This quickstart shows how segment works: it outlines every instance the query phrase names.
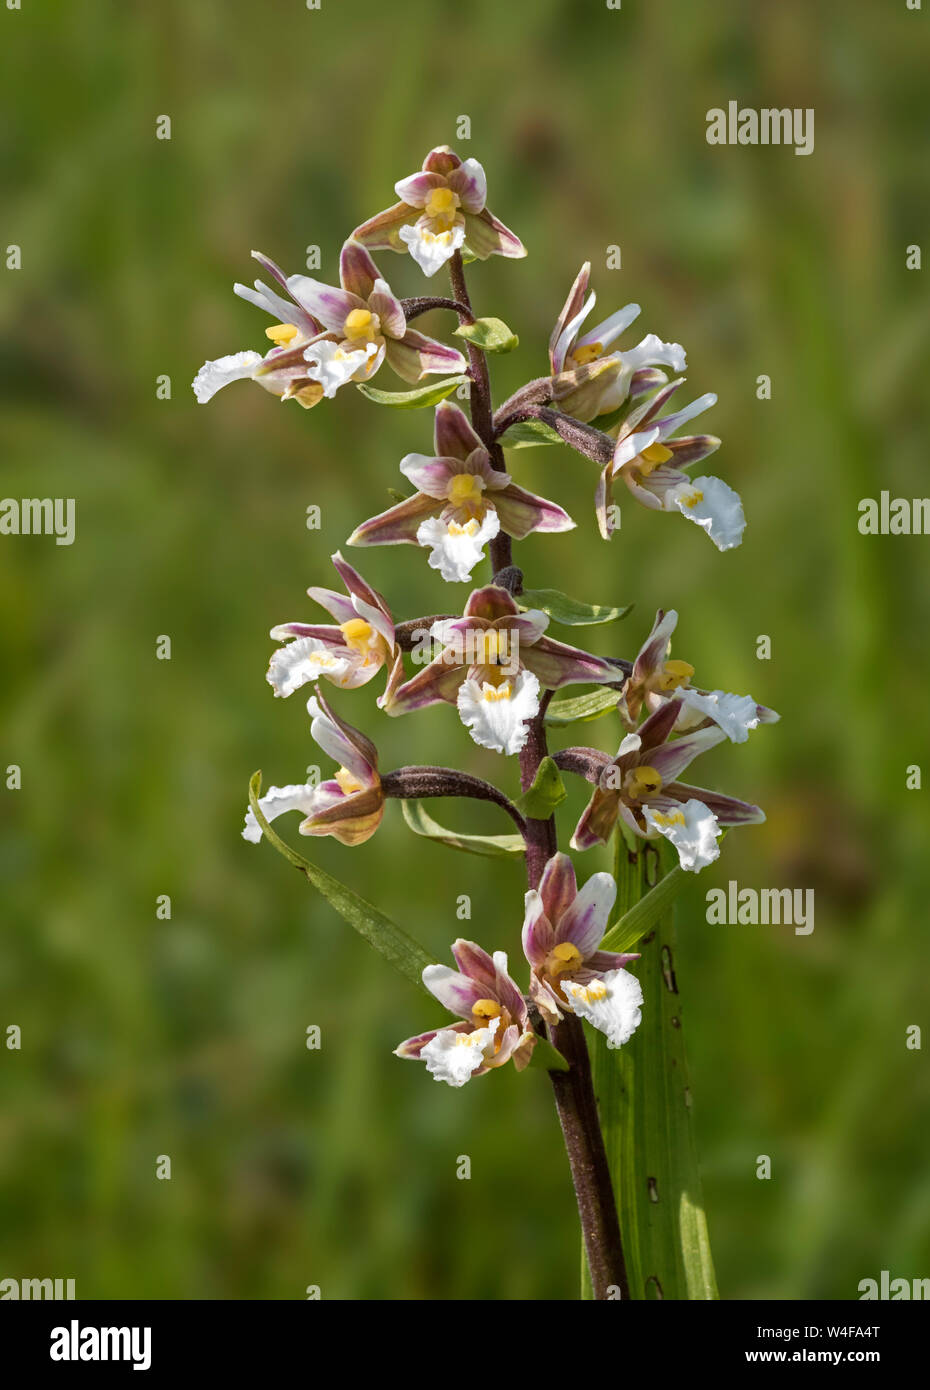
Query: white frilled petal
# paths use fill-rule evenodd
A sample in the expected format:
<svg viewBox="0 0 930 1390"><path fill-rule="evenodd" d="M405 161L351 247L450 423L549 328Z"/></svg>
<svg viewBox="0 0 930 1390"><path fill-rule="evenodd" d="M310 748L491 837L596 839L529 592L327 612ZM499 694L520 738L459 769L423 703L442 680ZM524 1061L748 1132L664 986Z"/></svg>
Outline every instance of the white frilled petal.
<svg viewBox="0 0 930 1390"><path fill-rule="evenodd" d="M429 1073L438 1081L443 1081L456 1088L463 1086L484 1063L486 1053L493 1048L494 1037L500 1022L500 1018L493 1018L488 1027L476 1029L470 1032L458 1032L451 1029L442 1029L421 1049L420 1056L425 1062Z"/></svg>
<svg viewBox="0 0 930 1390"><path fill-rule="evenodd" d="M524 670L496 686L486 682L480 684L474 679L465 680L459 690L457 705L463 723L468 728L472 738L478 745L508 755L519 753L528 738L528 722L534 718L539 708L539 682L535 675Z"/></svg>
<svg viewBox="0 0 930 1390"><path fill-rule="evenodd" d="M308 363L308 377L322 385L325 398L334 398L338 389L353 379L357 373L364 372L379 350L376 343L368 343L361 349L346 349L340 344L327 339L321 339L307 348L303 354Z"/></svg>
<svg viewBox="0 0 930 1390"><path fill-rule="evenodd" d="M333 648L322 639L309 637L296 639L273 653L266 676L276 695L286 697L309 682L325 677L340 687L349 688L364 682L356 679L361 662L358 657L350 654L336 655ZM366 674L365 681L371 677Z"/></svg>
<svg viewBox="0 0 930 1390"><path fill-rule="evenodd" d="M686 687L681 693L684 708L711 719L721 728L732 742L739 743L747 741L749 730L756 728L760 722L758 706L751 696L740 696L720 690L704 693Z"/></svg>
<svg viewBox="0 0 930 1390"><path fill-rule="evenodd" d="M464 225L458 224L447 230L439 232L432 231L429 218L421 218L412 226L402 226L397 234L408 247L413 258L427 277L431 277L463 246L465 238Z"/></svg>
<svg viewBox="0 0 930 1390"><path fill-rule="evenodd" d="M650 828L670 841L679 853L680 868L687 871L697 872L719 858L717 839L721 833L715 815L699 800L691 799L684 803L665 806L660 810L648 805L643 808L645 820Z"/></svg>
<svg viewBox="0 0 930 1390"><path fill-rule="evenodd" d="M199 404L206 403L221 389L233 381L250 378L263 360L262 355L254 351L243 351L211 361L207 361L200 369L192 384L193 390Z"/></svg>
<svg viewBox="0 0 930 1390"><path fill-rule="evenodd" d="M694 479L670 489L666 497L666 508L674 507L705 530L719 550L724 551L740 544L746 523L740 496L724 482L716 477L709 476Z"/></svg>
<svg viewBox="0 0 930 1390"><path fill-rule="evenodd" d="M606 1036L608 1048L617 1049L627 1042L641 1022L641 1007L644 1002L641 983L623 968L603 973L583 985L568 979L561 980L562 989L575 1014L585 1019Z"/></svg>
<svg viewBox="0 0 930 1390"><path fill-rule="evenodd" d="M306 817L314 808L314 796L318 788L310 785L290 785L283 787L270 787L267 793L259 799L259 805L266 819L270 822L285 812L299 809ZM244 828L242 832L243 838L252 843L258 843L262 836L262 830L250 806L246 811Z"/></svg>
<svg viewBox="0 0 930 1390"><path fill-rule="evenodd" d="M433 569L438 569L443 579L449 582L464 582L470 580L473 566L484 558L484 545L499 534L500 520L496 511L489 508L481 522L476 517L466 523L448 522L440 518L428 518L419 525L416 538L419 545L431 549L428 563Z"/></svg>
<svg viewBox="0 0 930 1390"><path fill-rule="evenodd" d="M626 366L633 371L652 366L667 366L677 374L686 368L686 354L682 345L672 342L665 342L653 334L648 334L634 347L619 354Z"/></svg>

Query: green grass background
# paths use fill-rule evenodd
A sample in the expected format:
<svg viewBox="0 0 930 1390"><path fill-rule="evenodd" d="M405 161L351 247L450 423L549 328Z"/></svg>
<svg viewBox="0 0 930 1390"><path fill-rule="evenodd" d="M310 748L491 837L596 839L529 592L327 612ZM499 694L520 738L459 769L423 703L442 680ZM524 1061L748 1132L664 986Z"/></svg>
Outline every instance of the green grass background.
<svg viewBox="0 0 930 1390"><path fill-rule="evenodd" d="M29 0L0 16L0 246L22 246L22 270L0 269L2 494L76 497L78 539L0 538L1 764L22 766L22 790L1 790L0 1028L22 1027L22 1051L0 1050L0 1277L75 1276L79 1297L300 1298L315 1283L327 1298L573 1298L578 1267L574 1206L545 1075L496 1075L456 1093L390 1055L398 1039L439 1021L442 1011L377 960L275 854L238 838L250 773L288 783L316 760L302 698L275 702L264 679L272 623L310 615L306 585L330 583L328 557L361 518L385 506L403 453L429 448L429 414L385 412L347 391L308 415L244 383L198 408L187 386L203 359L262 343L264 319L230 293L256 246L295 271L316 242L332 280L342 239L467 113L495 212L524 237L528 259L473 267L473 300L521 334L520 352L493 362L497 399L543 369L549 329L581 261L590 256L603 310L637 299L643 327L688 347L690 391L720 393L709 424L725 441L712 467L742 492L749 523L742 549L720 556L696 528L625 504L622 530L609 547L595 538L592 466L561 447L513 455L519 481L568 505L579 529L520 547L528 583L637 607L622 626L590 631L595 650L633 654L659 605L680 610L678 651L705 684L751 693L783 712L782 724L704 759L700 779L763 803L768 825L728 837L720 862L689 886L680 914L680 962L709 1224L724 1298L855 1298L860 1278L930 1274L927 1053L904 1048L907 1025L927 1025L928 792L905 790L905 767L927 762L927 538L861 538L856 525L860 497L926 494L926 272L905 270L905 247L925 239L927 14L895 4L665 0L649 3L326 1L72 5ZM458 931L517 954L523 890L519 866L459 856L409 835L394 804L378 837L358 850L308 841L319 863L370 897L441 957ZM374 708L377 685L333 702L380 743L383 767L435 759L516 784L516 767L476 748L447 708L392 722ZM735 98L743 105L816 108L816 152L707 146L705 112ZM733 877L743 885L816 888L816 931L706 925L703 894ZM366 552L362 567L404 617L447 607L450 593L413 548ZM423 290L411 260L384 253L381 266L400 293ZM444 808L460 827L506 832L493 808ZM582 735L612 749L619 733L607 719ZM575 787L559 826L565 840L584 794ZM305 530L307 505L323 507L323 531ZM172 1156L172 1181L155 1180L157 1155ZM608 245L621 245L622 271L604 269ZM755 399L759 373L773 378L772 401ZM303 1047L309 1024L322 1026L322 1050ZM460 893L472 896L471 923L455 919ZM171 635L172 660L154 659L158 635ZM756 1180L758 1154L772 1156L772 1180ZM154 139L160 114L172 117L171 142ZM168 893L172 920L156 920L155 897ZM760 633L772 637L772 660L755 659ZM155 399L161 373L173 382L170 402Z"/></svg>

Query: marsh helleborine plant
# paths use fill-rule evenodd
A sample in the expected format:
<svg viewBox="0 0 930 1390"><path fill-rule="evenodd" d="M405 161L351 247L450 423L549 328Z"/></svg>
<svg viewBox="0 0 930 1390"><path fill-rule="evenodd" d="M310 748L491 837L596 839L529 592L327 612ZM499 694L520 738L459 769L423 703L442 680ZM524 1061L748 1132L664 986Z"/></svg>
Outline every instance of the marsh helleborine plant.
<svg viewBox="0 0 930 1390"><path fill-rule="evenodd" d="M245 350L205 363L193 383L200 403L233 380L248 379L309 410L353 385L378 403L434 407L432 448L417 428L400 470L414 491L396 504L360 522L348 546L411 545L425 549L429 565L451 584L476 583L464 602L449 601L449 614L396 621L387 602L338 551L331 559L343 588L312 587L308 597L331 621L309 617L277 624L267 679L278 697L309 687L310 733L338 767L330 781L273 787L247 812L244 837L258 843L266 824L287 811L301 812L300 834L332 836L351 847L375 835L390 797L473 796L502 805L523 835L528 882L522 934L525 992L510 972L507 953L460 939L450 945L457 969L434 963L422 970L423 984L455 1019L399 1043L396 1056L422 1061L431 1077L457 1088L508 1063L522 1072L548 1032L547 1059L572 1170L595 1294L626 1286L619 1230L581 1021L603 1032L611 1049L626 1043L651 1005L629 965L639 957L600 949L617 891L612 875L597 871L578 889L574 864L557 846L555 820L540 788L541 765L583 776L592 786L590 800L571 836L570 847L580 853L619 834L671 842L685 871L697 872L718 857L721 828L764 820L759 807L680 780L694 760L721 742L744 742L750 730L778 717L749 697L696 686L693 665L668 653L678 614L661 612L633 661L588 652L550 636L550 625L583 606L547 589L549 614L534 606L513 558L513 542L535 532L562 532L576 525L561 505L522 487L511 474L528 453L503 455L507 445L562 442L593 463L595 522L605 540L613 530L618 482L647 509L681 515L703 528L721 551L740 544L745 523L739 495L717 477L691 473L721 442L711 435L681 434L682 427L716 403L712 393L670 412L686 364L684 348L653 335L621 345L640 308L629 303L591 328L590 264L583 265L556 320L549 343L549 369L493 410L487 358L518 343L500 319L475 317L466 284L464 265L493 256L524 257L525 247L487 208L483 166L442 146L428 153L421 171L396 183L397 203L358 226L341 250L338 287L283 272L266 255L252 254L273 282L233 288L270 318L264 350ZM323 697L322 682L348 691L381 678L378 706L387 716L407 715L435 702L453 706L476 744L519 760L523 805L491 784L450 768L413 766L382 772L374 743L341 717ZM548 755L546 713L553 692L571 686L606 686L623 728L616 755L577 745ZM427 278L448 267L452 295L397 299L370 253L409 253ZM451 311L467 355L410 327L420 314ZM390 396L367 385L385 365L415 390ZM521 917L515 903L509 933L516 942ZM488 559L491 574L477 583L472 572ZM468 399L471 419L450 398Z"/></svg>

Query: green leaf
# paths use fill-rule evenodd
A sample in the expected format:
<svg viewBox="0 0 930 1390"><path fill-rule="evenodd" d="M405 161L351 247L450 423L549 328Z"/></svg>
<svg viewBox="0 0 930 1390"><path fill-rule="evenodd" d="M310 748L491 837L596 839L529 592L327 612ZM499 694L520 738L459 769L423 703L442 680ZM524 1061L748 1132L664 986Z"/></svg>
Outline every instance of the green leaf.
<svg viewBox="0 0 930 1390"><path fill-rule="evenodd" d="M555 727L563 727L577 723L590 721L616 708L622 692L603 686L595 690L580 696L556 699L550 702L544 717L545 723Z"/></svg>
<svg viewBox="0 0 930 1390"><path fill-rule="evenodd" d="M544 1037L539 1036L532 1052L529 1065L542 1068L548 1071L557 1071L564 1072L569 1070L569 1064L562 1054Z"/></svg>
<svg viewBox="0 0 930 1390"><path fill-rule="evenodd" d="M434 406L451 394L459 386L469 381L468 375L461 374L406 391L400 392L384 391L364 383L357 383L357 390L367 398L378 404L401 409L416 409Z"/></svg>
<svg viewBox="0 0 930 1390"><path fill-rule="evenodd" d="M341 917L367 940L369 944L410 981L422 987L422 969L436 961L417 942L377 908L338 880L302 857L275 833L259 807L262 773L256 772L249 783L249 802L266 840L293 865L302 871L309 881L330 903Z"/></svg>
<svg viewBox="0 0 930 1390"><path fill-rule="evenodd" d="M455 335L463 338L486 353L503 353L511 351L519 345L519 338L503 321L495 317L480 318L469 324L462 324L454 330Z"/></svg>
<svg viewBox="0 0 930 1390"><path fill-rule="evenodd" d="M629 951L658 921L671 907L686 882L685 872L677 866L668 873L615 923L609 927L602 941L600 949L621 953Z"/></svg>
<svg viewBox="0 0 930 1390"><path fill-rule="evenodd" d="M415 494L407 493L389 486L386 490L395 503L400 503L409 500L410 496Z"/></svg>
<svg viewBox="0 0 930 1390"><path fill-rule="evenodd" d="M498 442L507 448L516 448L555 444L561 444L565 442L553 428L541 420L528 420L511 425L501 437Z"/></svg>
<svg viewBox="0 0 930 1390"><path fill-rule="evenodd" d="M707 1230L693 1124L692 1096L684 1047L682 985L677 966L674 918L667 904L642 942L642 957L633 968L644 988L643 1021L627 1045L616 1051L609 1050L601 1033L591 1035L592 1068L607 1153L618 1203L631 1297L635 1300L714 1300L718 1295ZM638 902L656 904L655 887L647 892L662 860L652 844L631 856L621 837L617 836L616 874L621 904L627 909L615 931L632 917ZM590 1281L584 1273L583 1295L591 1297ZM604 945L616 950L618 942L605 939ZM670 851L663 845L660 852L667 863Z"/></svg>
<svg viewBox="0 0 930 1390"><path fill-rule="evenodd" d="M522 607L541 609L558 623L569 626L579 626L605 624L624 618L632 609L632 604L621 607L584 603L553 589L524 590L518 597ZM618 669L618 679L621 674Z"/></svg>
<svg viewBox="0 0 930 1390"><path fill-rule="evenodd" d="M567 793L558 768L552 757L545 757L540 762L532 784L516 804L519 810L526 816L533 819L546 820L552 815L555 809L565 798Z"/></svg>
<svg viewBox="0 0 930 1390"><path fill-rule="evenodd" d="M403 799L401 803L403 816L409 828L419 835L463 852L489 857L504 857L525 852L525 843L521 834L491 835L479 835L463 834L446 829L430 817L419 800Z"/></svg>

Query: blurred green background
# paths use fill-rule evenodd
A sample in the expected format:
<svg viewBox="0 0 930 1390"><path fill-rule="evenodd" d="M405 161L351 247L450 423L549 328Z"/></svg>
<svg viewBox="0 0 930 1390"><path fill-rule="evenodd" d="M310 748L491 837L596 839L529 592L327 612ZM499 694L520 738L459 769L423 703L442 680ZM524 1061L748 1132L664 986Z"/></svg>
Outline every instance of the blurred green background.
<svg viewBox="0 0 930 1390"><path fill-rule="evenodd" d="M707 425L725 440L711 467L742 493L749 523L743 548L720 556L696 527L624 504L622 530L609 547L595 538L592 466L561 447L512 454L517 480L567 505L578 530L519 548L529 583L637 606L622 626L589 630L593 650L633 655L660 605L681 612L677 649L706 685L749 692L782 712L782 724L703 759L700 780L761 802L768 825L728 837L719 863L688 886L679 921L682 986L710 1229L724 1298L855 1298L860 1278L930 1274L927 1065L904 1031L927 1021L928 792L905 789L905 767L927 760L927 538L859 536L860 497L927 494L922 375L928 332L923 273L905 269L905 250L925 232L927 15L896 5L801 0L634 3L336 3L45 4L27 0L0 14L2 246L22 246L22 270L0 270L3 495L76 497L78 538L70 549L43 537L0 539L3 667L1 764L22 766L22 790L3 790L0 1028L22 1027L22 1051L0 1050L0 1277L75 1276L79 1297L300 1298L315 1283L327 1298L574 1298L579 1267L573 1198L545 1074L498 1074L456 1093L390 1055L398 1040L441 1020L441 1009L389 971L271 850L239 839L249 774L290 783L317 761L302 697L275 702L264 679L272 623L311 616L306 585L331 583L328 557L360 519L388 505L402 454L429 447L431 415L383 411L348 391L308 415L243 382L198 408L188 386L202 360L263 343L264 318L230 292L253 275L252 246L299 271L313 242L332 281L342 240L467 113L495 212L525 239L529 258L472 267L476 311L500 315L521 334L520 352L492 361L497 400L544 368L548 332L581 261L590 256L603 314L634 298L644 307L637 327L685 344L690 391L720 393ZM517 954L524 886L519 865L460 856L410 835L395 804L367 846L299 842L443 957L458 931ZM435 759L516 785L516 765L476 748L448 708L393 722L374 708L380 681L333 704L379 742L383 767ZM743 105L816 108L816 152L706 145L706 111L733 98ZM816 930L706 924L704 894L733 877L743 886L816 888ZM451 593L414 548L365 552L361 566L402 617L445 609ZM431 808L464 829L507 831L494 807ZM401 294L424 290L411 259L384 253L381 267ZM619 729L606 718L581 735L613 751ZM559 829L566 841L584 792L574 787ZM172 1181L155 1180L157 1155L172 1156ZM323 531L305 529L308 505L323 507ZM455 919L460 893L472 895L472 922ZM621 245L622 271L604 268L608 245ZM171 635L172 660L154 659L158 635ZM308 1025L322 1026L322 1050L305 1050ZM772 1156L772 1180L756 1180L758 1154ZM760 373L773 378L772 401L755 398ZM171 895L171 921L156 920L157 895ZM168 373L172 399L156 400L156 377ZM761 633L772 637L772 660L754 656ZM171 142L154 138L162 114L172 117ZM472 1157L471 1181L455 1178L460 1154Z"/></svg>

